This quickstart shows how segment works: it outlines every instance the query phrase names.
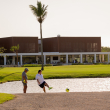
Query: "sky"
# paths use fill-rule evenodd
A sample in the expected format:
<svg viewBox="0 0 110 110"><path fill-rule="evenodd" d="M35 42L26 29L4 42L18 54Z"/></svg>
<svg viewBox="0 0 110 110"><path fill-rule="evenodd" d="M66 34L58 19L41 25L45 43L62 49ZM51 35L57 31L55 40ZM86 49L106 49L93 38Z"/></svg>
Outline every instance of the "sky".
<svg viewBox="0 0 110 110"><path fill-rule="evenodd" d="M59 35L62 37L101 37L101 45L104 46L110 47L110 0L38 0L42 2L45 6L48 5L47 12L47 16L42 25L43 30L43 38L52 37L57 37L55 36ZM36 36L40 38L40 25L28 5L32 5L37 6L37 0L7 0L0 0L0 37L20 36Z"/></svg>

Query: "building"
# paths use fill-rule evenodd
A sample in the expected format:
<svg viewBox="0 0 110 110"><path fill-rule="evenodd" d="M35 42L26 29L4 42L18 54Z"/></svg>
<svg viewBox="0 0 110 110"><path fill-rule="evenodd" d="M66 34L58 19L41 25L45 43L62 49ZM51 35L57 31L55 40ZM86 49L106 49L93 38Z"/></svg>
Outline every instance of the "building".
<svg viewBox="0 0 110 110"><path fill-rule="evenodd" d="M109 63L109 56L110 52L101 52L101 37L53 37L51 38L44 38L43 40L44 64L54 64L61 63L65 64L81 62L79 63L89 63L104 62ZM12 37L0 38L0 47L4 47L7 49L5 53L4 54L0 54L0 65L13 65L17 64L17 61L16 54L11 52L10 50L11 46L13 46L19 44L19 49L18 53L19 59L18 57L19 65L37 63L41 63L41 40L36 37L20 37L14 36L16 37ZM104 55L107 55L108 59L106 62L104 59ZM5 57L2 57L3 56Z"/></svg>

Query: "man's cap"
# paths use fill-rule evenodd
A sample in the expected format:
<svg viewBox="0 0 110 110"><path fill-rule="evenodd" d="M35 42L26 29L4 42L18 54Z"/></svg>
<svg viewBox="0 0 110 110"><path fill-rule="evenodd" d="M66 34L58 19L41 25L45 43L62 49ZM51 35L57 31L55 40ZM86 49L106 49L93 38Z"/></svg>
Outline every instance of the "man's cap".
<svg viewBox="0 0 110 110"><path fill-rule="evenodd" d="M25 68L26 71L29 71L28 68Z"/></svg>

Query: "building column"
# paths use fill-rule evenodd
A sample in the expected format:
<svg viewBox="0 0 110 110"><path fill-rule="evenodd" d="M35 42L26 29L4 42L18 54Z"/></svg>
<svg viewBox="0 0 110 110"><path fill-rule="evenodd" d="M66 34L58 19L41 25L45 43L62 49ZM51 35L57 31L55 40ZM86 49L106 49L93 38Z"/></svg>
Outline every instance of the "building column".
<svg viewBox="0 0 110 110"><path fill-rule="evenodd" d="M96 63L96 54L94 54L94 63Z"/></svg>
<svg viewBox="0 0 110 110"><path fill-rule="evenodd" d="M80 63L82 63L82 54L80 54Z"/></svg>
<svg viewBox="0 0 110 110"><path fill-rule="evenodd" d="M99 59L101 63L101 55L99 55Z"/></svg>
<svg viewBox="0 0 110 110"><path fill-rule="evenodd" d="M66 54L66 64L68 64L68 54Z"/></svg>
<svg viewBox="0 0 110 110"><path fill-rule="evenodd" d="M54 56L50 56L50 61L52 65L53 57Z"/></svg>
<svg viewBox="0 0 110 110"><path fill-rule="evenodd" d="M4 65L6 65L6 56L4 54Z"/></svg>
<svg viewBox="0 0 110 110"><path fill-rule="evenodd" d="M88 55L86 55L86 60L88 63Z"/></svg>
<svg viewBox="0 0 110 110"><path fill-rule="evenodd" d="M44 66L46 63L46 55L44 55Z"/></svg>
<svg viewBox="0 0 110 110"><path fill-rule="evenodd" d="M12 64L15 65L15 56L13 56L12 59Z"/></svg>
<svg viewBox="0 0 110 110"><path fill-rule="evenodd" d="M38 65L38 56L36 56L36 62Z"/></svg>
<svg viewBox="0 0 110 110"><path fill-rule="evenodd" d="M20 65L22 65L22 55L20 55Z"/></svg>
<svg viewBox="0 0 110 110"><path fill-rule="evenodd" d="M108 55L108 64L109 62L109 53Z"/></svg>
<svg viewBox="0 0 110 110"><path fill-rule="evenodd" d="M102 62L104 62L104 53L102 56Z"/></svg>
<svg viewBox="0 0 110 110"><path fill-rule="evenodd" d="M75 59L74 55L73 54L72 57L72 63Z"/></svg>

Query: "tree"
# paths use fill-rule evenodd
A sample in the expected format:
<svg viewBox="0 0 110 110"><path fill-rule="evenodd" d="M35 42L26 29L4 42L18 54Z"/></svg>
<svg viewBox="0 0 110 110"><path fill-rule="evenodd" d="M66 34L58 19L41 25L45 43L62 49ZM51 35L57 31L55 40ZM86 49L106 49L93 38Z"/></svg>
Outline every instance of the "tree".
<svg viewBox="0 0 110 110"><path fill-rule="evenodd" d="M1 54L5 52L7 49L3 48L5 47L0 47L0 52Z"/></svg>
<svg viewBox="0 0 110 110"><path fill-rule="evenodd" d="M103 47L102 45L101 50L101 52L110 52L110 47ZM105 54L104 57L104 61L107 61L108 57L109 56Z"/></svg>
<svg viewBox="0 0 110 110"><path fill-rule="evenodd" d="M37 18L37 19L40 24L40 29L41 43L41 56L42 62L42 66L41 70L44 70L43 65L43 46L42 33L42 23L44 20L47 14L47 10L46 12L48 6L46 6L40 2L38 0L37 3L37 7L36 7L32 5L30 5L30 7L33 13Z"/></svg>
<svg viewBox="0 0 110 110"><path fill-rule="evenodd" d="M0 56L3 57L4 57L4 54L5 56L6 58L6 55L3 53L8 49L3 48L5 47L0 47ZM1 62L0 61L0 63L1 63Z"/></svg>
<svg viewBox="0 0 110 110"><path fill-rule="evenodd" d="M16 46L12 46L10 49L10 51L14 52L15 54L16 52L17 58L17 67L18 65L18 56L19 44Z"/></svg>
<svg viewBox="0 0 110 110"><path fill-rule="evenodd" d="M101 52L110 52L110 47L103 47L102 45L101 50Z"/></svg>

